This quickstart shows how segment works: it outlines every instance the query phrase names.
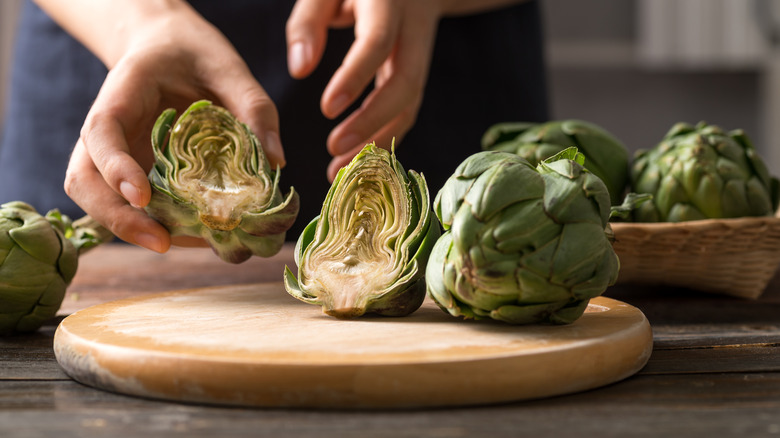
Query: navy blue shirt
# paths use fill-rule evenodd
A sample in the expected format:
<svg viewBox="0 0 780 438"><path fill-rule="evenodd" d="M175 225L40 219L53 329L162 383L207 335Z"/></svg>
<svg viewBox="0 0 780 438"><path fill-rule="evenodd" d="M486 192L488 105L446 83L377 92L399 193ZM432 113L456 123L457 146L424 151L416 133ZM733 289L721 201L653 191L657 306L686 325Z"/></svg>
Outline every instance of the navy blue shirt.
<svg viewBox="0 0 780 438"><path fill-rule="evenodd" d="M548 113L539 7L535 0L523 4L481 14L443 19L440 24L429 76L416 124L395 150L402 165L426 175L432 199L447 178L464 158L480 150L480 137L491 124L506 121L545 121ZM32 2L24 3L15 46L8 100L0 145L0 202L19 200L30 203L42 213L55 207L75 219L84 214L64 192L63 183L68 160L86 115L107 73L100 61L66 33ZM285 24L294 0L236 0L226 1L194 0L190 3L229 38L276 104L280 119L280 132L287 163L280 177L284 192L292 185L300 194L302 205L299 218L287 238L294 241L304 226L319 213L329 186L325 172L331 158L326 151L327 134L341 120L328 120L318 110L322 91L354 39L351 29L330 31L324 60L310 77L297 81L287 74Z"/></svg>

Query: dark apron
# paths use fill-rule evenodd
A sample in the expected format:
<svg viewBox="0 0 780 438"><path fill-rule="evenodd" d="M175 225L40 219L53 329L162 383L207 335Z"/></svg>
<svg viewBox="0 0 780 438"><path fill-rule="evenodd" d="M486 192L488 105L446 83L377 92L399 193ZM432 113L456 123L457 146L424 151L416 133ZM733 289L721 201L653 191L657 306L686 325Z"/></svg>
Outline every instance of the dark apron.
<svg viewBox="0 0 780 438"><path fill-rule="evenodd" d="M413 169L425 175L433 198L446 179L465 157L480 150L480 138L489 125L504 121L542 121L548 118L539 9L535 0L502 10L465 17L447 18L441 21L424 99L415 125L397 149L397 156L405 169ZM43 212L55 207L74 218L84 214L64 193L63 183L70 152L78 137L81 126L106 74L106 68L82 46L63 31L29 0L24 4L16 41L9 93L0 147L0 202L19 200L28 202ZM331 31L323 62L310 77L298 81L289 77L286 66L285 23L294 2L274 0L219 1L190 1L204 16L224 32L244 58L254 74L277 105L287 165L282 171L282 189L294 186L301 196L302 208L296 225L288 234L288 239L295 240L303 227L319 212L329 186L325 171L330 159L325 146L328 133L339 122L326 119L319 111L320 97L328 80L340 63L352 40L351 29Z"/></svg>

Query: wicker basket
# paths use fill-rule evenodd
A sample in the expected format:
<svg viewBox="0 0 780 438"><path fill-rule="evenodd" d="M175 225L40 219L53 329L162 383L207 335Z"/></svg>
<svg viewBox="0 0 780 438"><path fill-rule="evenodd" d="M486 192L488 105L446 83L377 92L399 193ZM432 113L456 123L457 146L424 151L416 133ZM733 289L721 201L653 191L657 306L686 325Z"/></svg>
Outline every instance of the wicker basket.
<svg viewBox="0 0 780 438"><path fill-rule="evenodd" d="M676 223L612 223L615 236L614 248L620 259L621 266L618 283L670 285L752 299L759 298L780 265L780 217L751 217L732 219L715 219Z"/></svg>

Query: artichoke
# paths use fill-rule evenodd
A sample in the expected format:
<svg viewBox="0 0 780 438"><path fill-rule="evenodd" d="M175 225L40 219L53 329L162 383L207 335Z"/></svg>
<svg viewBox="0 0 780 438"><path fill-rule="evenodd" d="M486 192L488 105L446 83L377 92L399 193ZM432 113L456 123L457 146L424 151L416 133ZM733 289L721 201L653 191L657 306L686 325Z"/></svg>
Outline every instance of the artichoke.
<svg viewBox="0 0 780 438"><path fill-rule="evenodd" d="M651 149L637 151L631 167L631 181L633 192L653 194L653 201L642 204L634 213L633 221L641 222L675 222L714 218L730 218L748 216L772 216L777 209L778 197L778 180L770 176L766 167L746 134L741 130L725 132L719 127L701 122L695 126L685 123L676 123L657 146Z"/></svg>
<svg viewBox="0 0 780 438"><path fill-rule="evenodd" d="M349 318L371 313L389 316L404 316L418 309L425 297L424 271L431 250L441 231L431 209L429 193L424 177L412 170L406 172L393 154L372 144L367 145L350 163L339 171L326 197L320 214L311 221L300 235L295 248L295 261L298 267L298 277L286 266L284 280L286 289L293 296L305 302L322 306L324 313L340 318Z"/></svg>
<svg viewBox="0 0 780 438"><path fill-rule="evenodd" d="M49 319L55 316L62 302L67 288L77 271L79 254L99 243L110 234L87 217L73 223L68 217L55 210L49 211L44 218L31 206L23 202L16 201L0 205L0 275L2 282L0 289L0 335L35 331Z"/></svg>
<svg viewBox="0 0 780 438"><path fill-rule="evenodd" d="M468 319L494 319L513 324L541 323L564 324L573 322L582 315L590 299L601 294L616 281L620 264L608 237L610 204L607 188L601 180L583 167L584 157L572 147L534 166L518 155L497 151L483 151L468 157L445 183L435 199L434 210L446 230L434 247L426 271L428 294L445 312Z"/></svg>
<svg viewBox="0 0 780 438"><path fill-rule="evenodd" d="M177 112L173 109L164 110L154 125L151 141L156 161L148 176L153 190L152 198L146 209L149 215L165 226L171 234L202 237L223 260L233 263L243 262L253 255L268 257L277 253L283 245L286 232L295 221L300 204L298 194L292 189L283 197L279 187L280 170L272 171L258 140L248 127L223 108L202 100L193 104L172 124Z"/></svg>
<svg viewBox="0 0 780 438"><path fill-rule="evenodd" d="M535 166L539 163L569 147L576 147L585 157L585 167L604 181L609 190L612 205L620 204L628 182L628 170L629 162L627 148L610 133L595 124L579 120L562 120L543 123L511 122L501 123L491 126L484 134L482 140L482 149L510 152L521 156Z"/></svg>

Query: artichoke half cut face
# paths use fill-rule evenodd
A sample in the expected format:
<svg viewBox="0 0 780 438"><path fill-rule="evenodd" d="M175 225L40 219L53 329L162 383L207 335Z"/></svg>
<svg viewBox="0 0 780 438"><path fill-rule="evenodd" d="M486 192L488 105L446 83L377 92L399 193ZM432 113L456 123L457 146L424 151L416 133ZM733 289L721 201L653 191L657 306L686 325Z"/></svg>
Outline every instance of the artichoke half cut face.
<svg viewBox="0 0 780 438"><path fill-rule="evenodd" d="M279 186L280 170L272 171L258 140L249 128L225 109L204 100L193 103L173 124L177 112L172 109L165 110L155 124L152 135L152 144L156 162L148 177L154 192L146 211L161 223L174 235L184 235L204 238L221 258L228 262L239 263L254 255L268 257L278 252L283 244L286 230L290 228L295 220L299 206L299 197L292 188L286 197L282 196Z"/></svg>
<svg viewBox="0 0 780 438"><path fill-rule="evenodd" d="M357 317L367 312L390 316L403 316L415 311L421 304L425 296L425 285L423 275L429 254L440 233L438 222L432 215L427 185L423 176L413 171L406 173L393 154L370 143L344 168L339 172L324 202L321 213L305 228L296 245L295 260L298 267L297 279L288 267L285 272L285 286L289 293L300 300L321 306L326 314L341 318Z"/></svg>

